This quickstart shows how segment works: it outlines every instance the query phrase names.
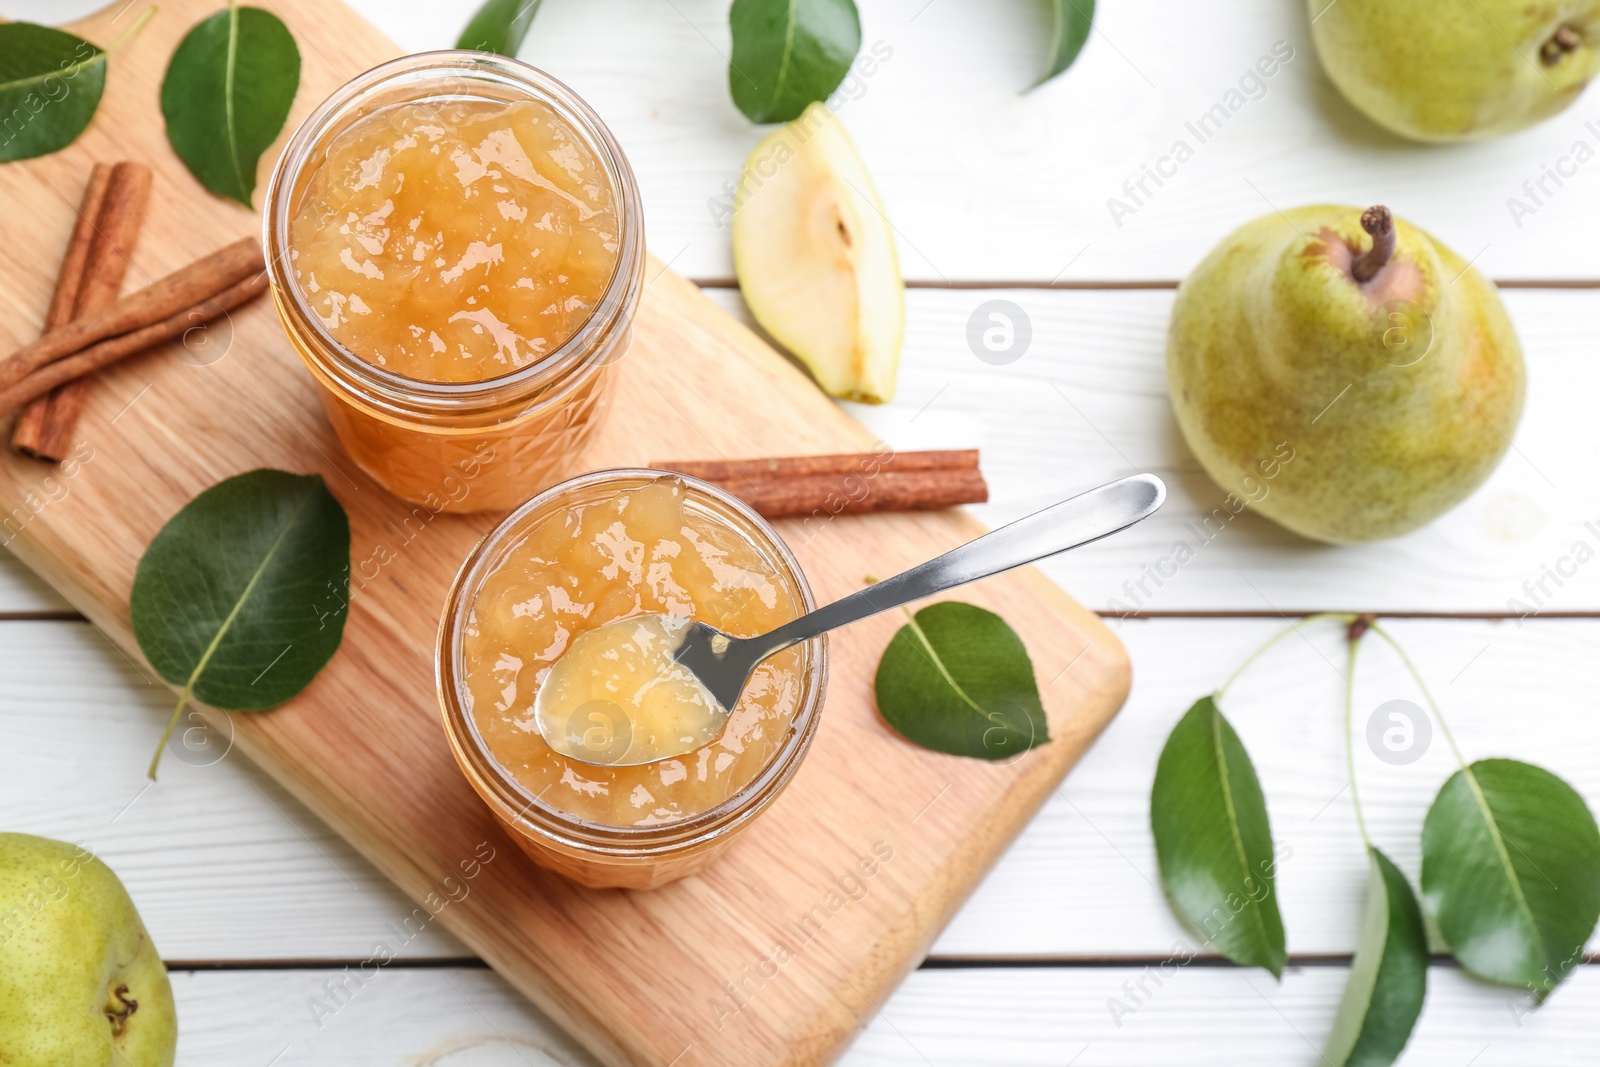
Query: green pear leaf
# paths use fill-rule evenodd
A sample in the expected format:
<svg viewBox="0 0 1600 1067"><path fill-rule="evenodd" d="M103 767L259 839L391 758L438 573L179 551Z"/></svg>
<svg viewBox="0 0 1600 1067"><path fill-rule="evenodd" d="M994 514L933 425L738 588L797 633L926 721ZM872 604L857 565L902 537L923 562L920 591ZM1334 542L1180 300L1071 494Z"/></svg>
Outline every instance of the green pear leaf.
<svg viewBox="0 0 1600 1067"><path fill-rule="evenodd" d="M159 676L182 690L173 722L190 696L225 710L262 710L283 703L302 691L339 648L348 611L350 535L346 514L320 477L262 468L227 479L197 495L158 531L138 564L131 594L132 629L141 649Z"/></svg>
<svg viewBox="0 0 1600 1067"><path fill-rule="evenodd" d="M486 0L466 26L455 44L457 48L490 52L514 58L521 47L542 0Z"/></svg>
<svg viewBox="0 0 1600 1067"><path fill-rule="evenodd" d="M1429 956L1426 930L1419 905L1404 874L1377 848L1369 848L1369 883L1364 922L1354 961L1323 1059L1334 1067L1387 1067L1398 1059L1420 1014L1425 996Z"/></svg>
<svg viewBox="0 0 1600 1067"><path fill-rule="evenodd" d="M1600 918L1600 829L1581 796L1560 778L1540 768L1514 760L1486 758L1458 771L1444 784L1427 815L1423 830L1422 891L1443 938L1464 967L1487 979L1526 988L1541 998L1553 990L1582 958L1583 947Z"/></svg>
<svg viewBox="0 0 1600 1067"><path fill-rule="evenodd" d="M1260 966L1279 977L1287 959L1285 935L1274 889L1275 858L1264 796L1248 753L1210 695L1197 701L1174 728L1160 756L1151 795L1151 822L1163 884L1177 914L1228 958L1243 965Z"/></svg>
<svg viewBox="0 0 1600 1067"><path fill-rule="evenodd" d="M1008 759L1050 740L1031 661L1022 640L1000 616L969 604L947 600L919 610L893 637L882 656L875 678L875 695L880 714L893 729L916 744L939 752L991 760Z"/></svg>
<svg viewBox="0 0 1600 1067"><path fill-rule="evenodd" d="M730 89L735 104L754 123L788 122L798 117L810 103L824 100L840 85L861 45L860 19L853 0L733 0L729 16L733 47L729 73Z"/></svg>
<svg viewBox="0 0 1600 1067"><path fill-rule="evenodd" d="M1051 0L1054 19L1046 70L1035 86L1042 85L1067 70L1076 60L1091 32L1095 8L1095 0Z"/></svg>
<svg viewBox="0 0 1600 1067"><path fill-rule="evenodd" d="M76 139L89 124L103 96L107 53L87 41L64 31L27 23L0 23L0 162L32 158L60 150Z"/></svg>
<svg viewBox="0 0 1600 1067"><path fill-rule="evenodd" d="M299 85L300 54L292 34L279 18L266 10L233 4L196 24L180 42L169 63L161 88L160 100L170 144L189 170L209 191L251 207L260 157L283 129Z"/></svg>

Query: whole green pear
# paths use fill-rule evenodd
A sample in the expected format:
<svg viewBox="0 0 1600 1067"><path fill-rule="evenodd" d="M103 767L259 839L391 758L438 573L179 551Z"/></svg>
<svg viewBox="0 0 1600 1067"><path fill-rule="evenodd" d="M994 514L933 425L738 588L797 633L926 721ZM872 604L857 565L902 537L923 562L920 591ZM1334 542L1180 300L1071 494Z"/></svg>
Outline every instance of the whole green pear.
<svg viewBox="0 0 1600 1067"><path fill-rule="evenodd" d="M1337 544L1391 537L1417 529L1462 501L1489 475L1507 448L1522 411L1526 374L1518 341L1494 286L1433 237L1391 216L1386 207L1313 206L1262 217L1235 230L1180 285L1169 326L1167 360L1171 395L1180 429L1206 471L1234 497L1302 536Z"/></svg>
<svg viewBox="0 0 1600 1067"><path fill-rule="evenodd" d="M0 833L0 1064L12 1067L168 1067L174 1062L177 1032L176 1014L168 976L135 907L117 876L88 851L66 843L20 833Z"/></svg>
<svg viewBox="0 0 1600 1067"><path fill-rule="evenodd" d="M1569 106L1600 68L1600 0L1307 0L1316 50L1331 80L1356 108L1384 127L1409 138L1424 141L1453 141L1494 137L1535 124Z"/></svg>

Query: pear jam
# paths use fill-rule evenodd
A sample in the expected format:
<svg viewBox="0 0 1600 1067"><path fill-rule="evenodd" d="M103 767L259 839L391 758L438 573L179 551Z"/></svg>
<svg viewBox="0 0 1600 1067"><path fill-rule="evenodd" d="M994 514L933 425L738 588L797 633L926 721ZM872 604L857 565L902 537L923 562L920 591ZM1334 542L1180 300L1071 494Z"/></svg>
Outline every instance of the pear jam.
<svg viewBox="0 0 1600 1067"><path fill-rule="evenodd" d="M542 101L457 100L399 104L360 118L333 140L290 227L292 267L319 322L344 346L364 360L406 377L437 382L478 382L523 368L555 350L590 317L618 263L618 219L614 193L589 146Z"/></svg>
<svg viewBox="0 0 1600 1067"><path fill-rule="evenodd" d="M682 626L694 618L738 637L761 634L801 615L803 607L772 561L745 533L702 509L689 507L685 481L666 475L551 511L500 552L465 604L459 652L467 712L487 753L501 769L541 802L589 822L618 826L661 826L705 812L747 787L784 746L806 691L803 645L779 653L757 666L723 730L685 754L627 766L611 762L631 753L630 760L704 727L708 715L721 713L693 680L662 671ZM563 687L555 706L571 710L567 752L554 751L540 733L535 700L546 683ZM639 615L638 623L607 626Z"/></svg>
<svg viewBox="0 0 1600 1067"><path fill-rule="evenodd" d="M361 76L340 90L296 133L275 173L268 220L269 274L285 331L318 382L331 426L355 463L392 493L432 512L508 511L583 465L581 451L606 408L643 283L643 233L636 186L614 139L583 102L533 69L470 53L442 53L399 60Z"/></svg>

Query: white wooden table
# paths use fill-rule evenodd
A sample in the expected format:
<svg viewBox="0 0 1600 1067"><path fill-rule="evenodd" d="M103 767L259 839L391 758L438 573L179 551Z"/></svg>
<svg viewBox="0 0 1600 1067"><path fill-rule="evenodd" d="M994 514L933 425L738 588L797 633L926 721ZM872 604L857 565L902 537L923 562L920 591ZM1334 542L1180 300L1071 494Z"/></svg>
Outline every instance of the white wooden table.
<svg viewBox="0 0 1600 1067"><path fill-rule="evenodd" d="M841 108L894 220L908 283L908 336L897 402L856 413L896 448L981 446L994 494L981 516L997 523L1110 477L1147 469L1166 477L1173 495L1158 519L1046 567L1076 597L1102 611L1224 497L1185 450L1164 395L1163 336L1174 283L1232 226L1276 208L1322 201L1389 204L1501 281L1530 363L1529 405L1513 450L1484 489L1426 530L1393 542L1345 549L1314 546L1246 513L1117 625L1136 666L1130 703L879 1016L867 1020L846 1064L1317 1064L1357 939L1365 869L1345 787L1340 726L1340 636L1332 625L1280 646L1227 700L1266 787L1275 836L1294 850L1279 876L1291 961L1282 983L1204 955L1159 983L1148 977L1191 936L1170 914L1158 885L1147 802L1156 755L1175 719L1281 622L1312 609L1374 610L1386 614L1440 695L1469 757L1510 754L1555 770L1600 805L1600 563L1567 577L1535 620L1508 618L1508 604L1600 521L1596 319L1600 317L1600 164L1581 171L1518 227L1505 201L1590 131L1600 100L1593 92L1543 127L1487 145L1427 149L1398 142L1358 118L1322 77L1296 0L1102 0L1096 33L1068 76L1023 95L1041 65L1047 6L1037 0L863 0L864 39L893 53ZM159 786L147 787L143 771L171 699L17 563L0 557L0 827L89 842L125 879L171 968L182 1020L182 1064L585 1064L592 1062L448 935L431 930L359 989L346 973L410 904L266 776L235 756L205 767L166 758ZM569 81L610 122L639 172L653 252L743 315L715 205L758 135L727 98L727 0L546 0L522 57ZM1600 1027L1600 966L1586 965L1540 1010L1440 960L1406 1065L1591 1064ZM1373 838L1416 879L1422 816L1453 764L1439 743L1416 764L1392 768L1357 749ZM1115 225L1108 204L1279 40L1295 57L1170 179ZM449 46L471 6L416 0L355 0L369 18L409 50ZM1032 345L1014 364L980 362L965 342L967 319L988 299L1012 300L1032 322ZM1393 657L1369 642L1357 694L1360 718L1389 698L1418 699ZM5 0L5 15L57 20L95 6L94 0Z"/></svg>

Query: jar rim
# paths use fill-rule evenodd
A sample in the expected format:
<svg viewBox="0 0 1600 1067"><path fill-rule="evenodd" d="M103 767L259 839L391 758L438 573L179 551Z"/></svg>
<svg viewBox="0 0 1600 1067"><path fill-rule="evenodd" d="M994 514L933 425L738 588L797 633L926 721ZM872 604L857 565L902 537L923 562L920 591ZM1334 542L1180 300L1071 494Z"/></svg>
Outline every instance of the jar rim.
<svg viewBox="0 0 1600 1067"><path fill-rule="evenodd" d="M455 415L484 405L503 408L511 394L539 407L556 381L611 352L605 339L630 323L643 288L644 241L641 203L634 174L621 146L599 115L572 88L546 72L512 58L472 50L448 49L407 55L375 66L344 83L307 116L285 145L268 181L263 232L268 276L281 312L312 338L319 371L362 399L385 401L380 406ZM417 94L387 102L383 106L428 99L471 98L465 90L472 80L514 89L551 106L585 139L612 185L616 196L619 225L618 258L591 316L568 338L542 358L501 375L471 382L438 382L401 375L363 359L334 337L309 308L305 294L289 264L289 228L301 175L320 162L317 156L338 132L366 114L360 102L374 92L412 82ZM457 91L431 94L426 88L429 79L456 80Z"/></svg>
<svg viewBox="0 0 1600 1067"><path fill-rule="evenodd" d="M470 761L478 781L493 790L501 815L532 836L587 854L637 859L674 853L725 835L762 811L792 777L809 748L820 720L827 679L827 636L814 637L801 645L807 656L801 702L789 724L789 736L763 768L739 790L705 811L663 825L623 826L586 820L545 802L505 772L482 739L463 698L462 634L471 598L501 554L565 497L609 484L622 488L668 478L676 479L731 524L773 558L798 599L801 615L815 610L816 602L802 567L776 530L745 502L713 484L683 474L650 468L610 468L579 475L542 491L512 512L477 543L454 579L441 616L436 658L436 683L445 729L459 760ZM460 733L468 744L458 743Z"/></svg>

